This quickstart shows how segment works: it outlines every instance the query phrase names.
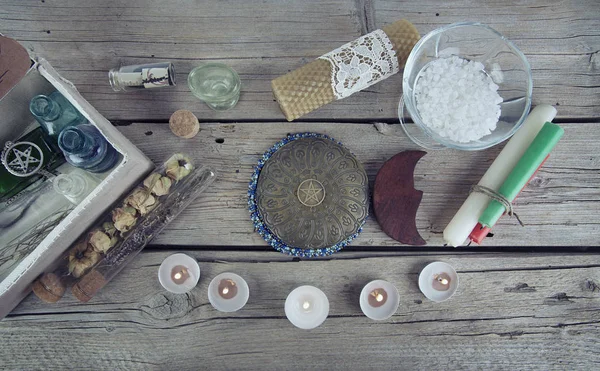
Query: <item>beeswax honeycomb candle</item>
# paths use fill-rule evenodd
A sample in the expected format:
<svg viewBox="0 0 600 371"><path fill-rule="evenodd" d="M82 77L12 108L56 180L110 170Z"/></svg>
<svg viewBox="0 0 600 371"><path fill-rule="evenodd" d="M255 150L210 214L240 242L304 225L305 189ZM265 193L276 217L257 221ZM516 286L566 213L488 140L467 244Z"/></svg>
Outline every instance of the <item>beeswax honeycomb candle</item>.
<svg viewBox="0 0 600 371"><path fill-rule="evenodd" d="M545 123L553 120L557 112L555 108L546 104L542 104L533 109L520 128L508 142L478 183L480 185L497 191L530 145ZM445 229L443 233L443 238L446 243L455 247L463 244L477 223L481 215L488 205L490 200L486 195L479 193L471 193Z"/></svg>
<svg viewBox="0 0 600 371"><path fill-rule="evenodd" d="M406 20L400 20L383 27L381 30L376 30L338 48L299 68L275 79L271 82L274 95L288 121L292 121L335 100L339 100L376 83L398 72L404 65L413 47L418 41L420 37L418 32L412 24Z"/></svg>

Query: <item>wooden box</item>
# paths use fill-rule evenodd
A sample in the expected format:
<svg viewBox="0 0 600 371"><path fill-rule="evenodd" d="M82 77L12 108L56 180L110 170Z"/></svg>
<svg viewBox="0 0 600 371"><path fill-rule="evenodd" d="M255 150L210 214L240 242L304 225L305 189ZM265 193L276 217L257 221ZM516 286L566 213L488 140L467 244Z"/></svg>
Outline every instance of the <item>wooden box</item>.
<svg viewBox="0 0 600 371"><path fill-rule="evenodd" d="M12 268L5 270L10 272L0 282L0 319L6 316L31 290L31 284L40 274L56 265L59 258L113 203L151 171L154 166L152 162L81 96L74 85L60 76L46 60L42 59L23 57L25 50L13 40L0 36L0 81L0 140L3 146L6 141L13 141L37 123L29 111L29 102L33 96L58 91L96 127L120 154L120 160L112 170L103 174L100 184L60 222L51 231L40 243L19 251L20 259L16 260ZM0 246L1 253L6 246Z"/></svg>

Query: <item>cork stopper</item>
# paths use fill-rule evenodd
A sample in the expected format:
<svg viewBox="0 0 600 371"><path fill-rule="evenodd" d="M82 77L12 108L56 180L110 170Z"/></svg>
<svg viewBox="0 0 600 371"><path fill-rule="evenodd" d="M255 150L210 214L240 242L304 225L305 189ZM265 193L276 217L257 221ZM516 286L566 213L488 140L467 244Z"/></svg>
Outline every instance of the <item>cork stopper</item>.
<svg viewBox="0 0 600 371"><path fill-rule="evenodd" d="M169 120L169 125L171 130L175 135L179 137L188 139L192 138L197 135L200 129L198 118L189 110L179 110L174 112L171 116Z"/></svg>
<svg viewBox="0 0 600 371"><path fill-rule="evenodd" d="M62 280L54 273L44 273L39 279L34 282L32 288L34 293L38 298L47 303L55 303L62 298L66 290L66 286Z"/></svg>
<svg viewBox="0 0 600 371"><path fill-rule="evenodd" d="M88 302L107 282L103 275L95 269L93 269L82 277L72 288L72 293L79 301L84 302Z"/></svg>

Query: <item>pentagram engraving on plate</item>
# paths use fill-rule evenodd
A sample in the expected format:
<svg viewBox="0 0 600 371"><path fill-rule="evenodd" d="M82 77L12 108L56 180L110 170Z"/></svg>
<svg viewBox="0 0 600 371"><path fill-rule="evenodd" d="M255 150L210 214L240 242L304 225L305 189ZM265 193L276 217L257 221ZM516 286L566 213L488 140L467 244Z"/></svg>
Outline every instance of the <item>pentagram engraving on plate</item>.
<svg viewBox="0 0 600 371"><path fill-rule="evenodd" d="M362 165L355 156L340 144L328 138L308 133L275 145L269 152L256 176L256 189L251 195L250 203L255 215L256 228L271 245L283 251L310 257L327 249L327 254L337 251L358 235L368 215L368 177Z"/></svg>
<svg viewBox="0 0 600 371"><path fill-rule="evenodd" d="M313 207L318 205L322 203L325 197L325 189L319 181L315 179L307 179L299 184L297 193L297 197L302 204L309 207Z"/></svg>
<svg viewBox="0 0 600 371"><path fill-rule="evenodd" d="M2 153L2 163L7 170L7 171L16 176L25 177L32 175L38 172L43 164L44 156L40 147L34 143L30 142L19 142L15 143L7 142L4 150Z"/></svg>

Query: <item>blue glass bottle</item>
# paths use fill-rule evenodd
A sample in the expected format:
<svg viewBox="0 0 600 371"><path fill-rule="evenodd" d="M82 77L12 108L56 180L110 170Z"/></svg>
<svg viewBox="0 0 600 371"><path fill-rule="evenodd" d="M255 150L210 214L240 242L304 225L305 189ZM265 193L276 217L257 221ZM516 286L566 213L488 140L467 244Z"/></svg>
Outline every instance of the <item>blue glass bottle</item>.
<svg viewBox="0 0 600 371"><path fill-rule="evenodd" d="M84 124L82 125L68 127L62 130L58 138L58 143L60 148L63 152L67 161L74 166L95 173L102 173L112 168L118 160L119 154L93 124Z"/></svg>
<svg viewBox="0 0 600 371"><path fill-rule="evenodd" d="M60 92L56 91L48 95L36 95L30 102L30 111L34 116L48 137L52 139L54 145L58 145L58 137L61 131L68 127L87 123L87 120Z"/></svg>

